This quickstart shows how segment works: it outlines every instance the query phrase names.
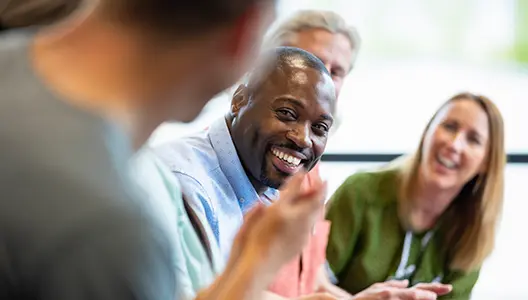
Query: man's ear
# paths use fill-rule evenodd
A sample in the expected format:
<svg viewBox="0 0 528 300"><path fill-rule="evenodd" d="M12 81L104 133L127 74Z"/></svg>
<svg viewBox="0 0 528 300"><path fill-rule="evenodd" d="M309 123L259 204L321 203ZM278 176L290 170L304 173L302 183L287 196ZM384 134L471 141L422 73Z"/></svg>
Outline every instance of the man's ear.
<svg viewBox="0 0 528 300"><path fill-rule="evenodd" d="M236 117L240 111L242 107L244 107L248 102L248 98L247 87L243 84L241 84L237 89L234 94L231 102L230 113L233 117Z"/></svg>

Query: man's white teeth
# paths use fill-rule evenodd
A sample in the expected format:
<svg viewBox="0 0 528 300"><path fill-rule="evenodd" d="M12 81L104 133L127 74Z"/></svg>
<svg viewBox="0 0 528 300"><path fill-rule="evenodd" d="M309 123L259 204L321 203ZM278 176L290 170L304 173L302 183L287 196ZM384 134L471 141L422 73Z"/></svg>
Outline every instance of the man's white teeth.
<svg viewBox="0 0 528 300"><path fill-rule="evenodd" d="M456 163L454 161L447 158L443 157L439 155L437 158L438 161L444 166L448 168L452 169L456 167Z"/></svg>
<svg viewBox="0 0 528 300"><path fill-rule="evenodd" d="M292 165L297 166L300 164L301 160L301 159L292 156L277 150L275 149L271 151L275 156L286 162L287 162Z"/></svg>

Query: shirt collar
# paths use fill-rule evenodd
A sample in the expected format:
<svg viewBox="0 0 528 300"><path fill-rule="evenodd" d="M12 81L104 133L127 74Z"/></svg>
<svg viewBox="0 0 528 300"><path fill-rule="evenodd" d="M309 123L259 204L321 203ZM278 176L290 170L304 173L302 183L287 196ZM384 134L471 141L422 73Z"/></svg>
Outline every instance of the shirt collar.
<svg viewBox="0 0 528 300"><path fill-rule="evenodd" d="M222 171L226 176L236 195L243 209L245 206L252 205L254 202L260 200L243 167L231 137L225 118L222 118L214 122L209 129L208 135L212 146L218 158L219 164ZM260 197L263 203L268 204L277 198L278 194L278 190L272 188L268 188L264 193L264 197Z"/></svg>

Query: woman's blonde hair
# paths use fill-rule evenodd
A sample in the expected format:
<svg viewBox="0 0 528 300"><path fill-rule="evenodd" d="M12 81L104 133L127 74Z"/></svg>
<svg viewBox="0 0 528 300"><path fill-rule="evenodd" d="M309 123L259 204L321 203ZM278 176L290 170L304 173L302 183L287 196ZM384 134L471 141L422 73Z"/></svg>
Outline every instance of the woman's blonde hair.
<svg viewBox="0 0 528 300"><path fill-rule="evenodd" d="M506 160L504 141L504 128L503 119L500 112L494 103L486 97L467 93L461 93L453 97L441 106L428 123L422 135L419 146L414 154L404 159L397 159L395 163L388 166L398 168L400 172L400 212L403 216L407 216L411 206L412 193L417 185L425 135L439 112L446 106L454 101L467 100L474 101L484 110L488 118L489 136L485 171L477 175L464 185L461 191L445 213L444 217L449 223L449 227L445 233L443 243L446 247L450 269L468 272L479 268L483 262L491 253L494 247L496 228L502 210L504 183L504 171Z"/></svg>

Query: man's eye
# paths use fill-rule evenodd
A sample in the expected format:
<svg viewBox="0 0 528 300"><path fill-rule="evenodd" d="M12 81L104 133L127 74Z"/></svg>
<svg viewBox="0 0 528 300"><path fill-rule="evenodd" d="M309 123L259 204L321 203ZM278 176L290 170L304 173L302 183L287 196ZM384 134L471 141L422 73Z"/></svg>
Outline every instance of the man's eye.
<svg viewBox="0 0 528 300"><path fill-rule="evenodd" d="M292 119L292 120L296 119L296 116L294 112L290 110L286 109L279 109L278 111L277 109L277 114L282 117L285 118Z"/></svg>
<svg viewBox="0 0 528 300"><path fill-rule="evenodd" d="M317 123L319 124L314 124L313 127L314 128L319 131L325 133L329 131L329 129L327 125L323 123Z"/></svg>

